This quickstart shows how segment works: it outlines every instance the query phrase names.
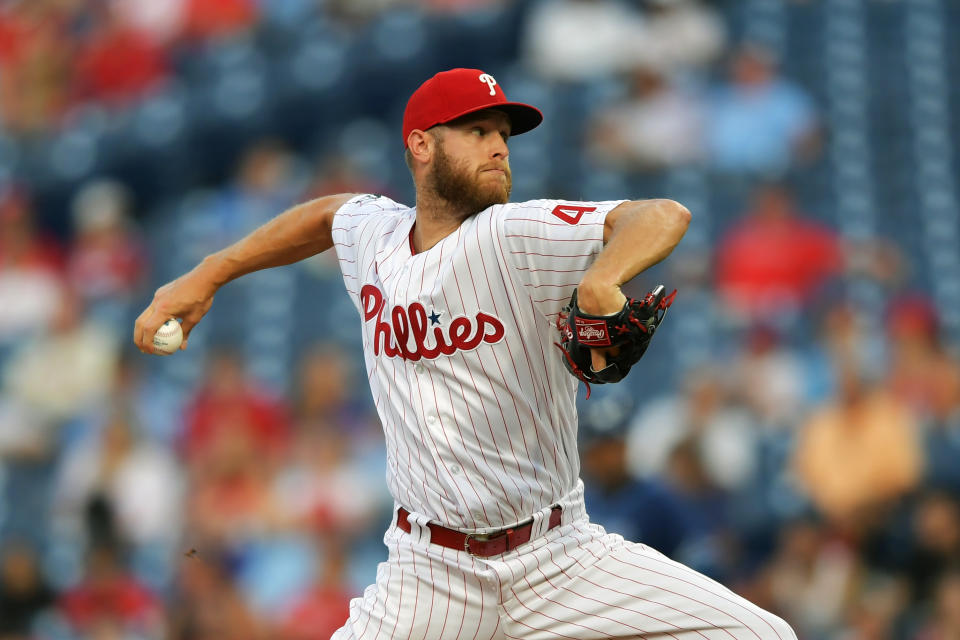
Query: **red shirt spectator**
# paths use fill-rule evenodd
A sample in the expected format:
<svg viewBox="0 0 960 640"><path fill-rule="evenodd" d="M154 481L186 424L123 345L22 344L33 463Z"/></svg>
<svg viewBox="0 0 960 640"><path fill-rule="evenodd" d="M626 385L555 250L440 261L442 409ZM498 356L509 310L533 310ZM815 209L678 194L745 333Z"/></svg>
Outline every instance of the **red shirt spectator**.
<svg viewBox="0 0 960 640"><path fill-rule="evenodd" d="M762 316L799 307L805 304L829 278L839 272L843 262L840 241L832 230L798 216L787 192L782 187L766 186L756 194L754 209L721 239L716 258L716 276L718 289L730 308L741 309L751 316Z"/></svg>
<svg viewBox="0 0 960 640"><path fill-rule="evenodd" d="M289 413L285 405L278 399L255 388L246 377L238 356L231 353L220 353L214 356L206 382L188 408L182 443L183 451L188 461L196 462L203 457L220 441L225 430L244 430L244 436L251 439L256 450L269 458L283 450L289 439Z"/></svg>
<svg viewBox="0 0 960 640"><path fill-rule="evenodd" d="M124 299L131 295L141 280L146 268L145 248L132 227L129 215L129 194L122 184L108 180L98 180L88 184L79 191L72 204L74 221L75 236L67 267L70 282L85 300Z"/></svg>
<svg viewBox="0 0 960 640"><path fill-rule="evenodd" d="M158 85L169 73L166 52L147 35L124 24L114 15L106 14L102 25L87 43L81 47L76 62L76 97L119 103L127 102L142 95L148 90Z"/></svg>
<svg viewBox="0 0 960 640"><path fill-rule="evenodd" d="M245 30L252 26L257 18L257 10L256 3L251 0L187 0L185 26L186 37L203 40L213 37L228 35Z"/></svg>
<svg viewBox="0 0 960 640"><path fill-rule="evenodd" d="M323 535L320 539L324 554L315 584L297 600L282 621L278 636L283 640L325 640L344 624L349 614L350 595L347 589L345 575L348 555L344 538L334 535Z"/></svg>
<svg viewBox="0 0 960 640"><path fill-rule="evenodd" d="M69 78L73 43L65 24L63 10L49 3L33 2L0 3L0 122L5 128L18 132L30 132L45 129L59 116L67 102Z"/></svg>
<svg viewBox="0 0 960 640"><path fill-rule="evenodd" d="M102 547L93 549L90 558L87 577L78 585L63 594L60 605L67 619L76 630L83 632L106 623L122 628L134 628L146 630L159 627L161 608L159 600L132 576L125 573L119 565L112 549Z"/></svg>
<svg viewBox="0 0 960 640"><path fill-rule="evenodd" d="M338 586L318 586L306 594L293 608L284 622L280 637L286 640L325 640L344 624L349 614L350 595Z"/></svg>

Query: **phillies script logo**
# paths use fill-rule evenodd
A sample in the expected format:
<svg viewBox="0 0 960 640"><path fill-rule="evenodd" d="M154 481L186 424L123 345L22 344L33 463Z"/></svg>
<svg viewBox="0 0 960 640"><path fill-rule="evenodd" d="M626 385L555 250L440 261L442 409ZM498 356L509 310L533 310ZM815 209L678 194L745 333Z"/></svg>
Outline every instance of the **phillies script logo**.
<svg viewBox="0 0 960 640"><path fill-rule="evenodd" d="M360 294L364 322L374 321L374 353L379 356L382 350L387 357L400 357L406 360L434 359L441 355L451 355L458 350L471 351L484 342L492 344L501 341L505 334L504 326L498 318L479 311L474 319L461 316L452 319L447 326L432 326L432 338L428 342L429 322L425 307L416 301L406 307L394 306L387 320L383 319L385 304L383 294L378 287L369 284L362 287Z"/></svg>
<svg viewBox="0 0 960 640"><path fill-rule="evenodd" d="M578 339L582 344L592 346L606 346L611 344L609 337L606 330L606 323L602 320L589 320L581 318L577 318L575 323L577 332Z"/></svg>

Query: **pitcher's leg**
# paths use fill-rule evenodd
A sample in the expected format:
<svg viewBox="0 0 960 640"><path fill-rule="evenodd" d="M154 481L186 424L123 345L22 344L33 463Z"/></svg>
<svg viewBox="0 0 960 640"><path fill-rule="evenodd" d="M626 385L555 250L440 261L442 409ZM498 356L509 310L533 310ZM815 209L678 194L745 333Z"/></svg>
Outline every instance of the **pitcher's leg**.
<svg viewBox="0 0 960 640"><path fill-rule="evenodd" d="M625 541L620 536L604 533L600 527L584 522L563 527L544 544L534 544L526 553L518 552L502 564L505 636L532 639L563 638L689 638L775 640L795 640L796 636L784 621L754 605L718 583L644 545Z"/></svg>
<svg viewBox="0 0 960 640"><path fill-rule="evenodd" d="M378 566L376 583L368 587L362 596L351 601L348 622L332 636L332 640L416 639L431 640L491 640L499 635L499 620L496 590L473 571L475 565L469 557L465 563L457 552L412 542L408 534L398 531L388 535L389 558Z"/></svg>

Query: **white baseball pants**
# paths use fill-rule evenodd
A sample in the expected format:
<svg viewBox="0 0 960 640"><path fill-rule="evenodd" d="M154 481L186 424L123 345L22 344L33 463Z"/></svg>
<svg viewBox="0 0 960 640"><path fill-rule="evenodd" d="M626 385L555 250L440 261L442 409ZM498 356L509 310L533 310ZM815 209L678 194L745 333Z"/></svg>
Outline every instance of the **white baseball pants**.
<svg viewBox="0 0 960 640"><path fill-rule="evenodd" d="M415 525L410 535L393 526L385 535L390 557L378 567L376 583L351 602L348 622L333 635L333 640L457 640L637 638L795 640L794 631L781 619L757 607L720 584L642 544L630 542L589 522L581 507L565 510L562 525L501 556L482 558L429 543L429 529Z"/></svg>

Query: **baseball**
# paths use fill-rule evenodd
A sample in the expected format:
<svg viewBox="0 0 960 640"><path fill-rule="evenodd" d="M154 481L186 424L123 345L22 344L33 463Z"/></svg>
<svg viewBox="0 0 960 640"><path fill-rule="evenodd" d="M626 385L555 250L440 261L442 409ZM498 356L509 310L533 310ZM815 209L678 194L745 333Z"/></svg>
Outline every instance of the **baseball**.
<svg viewBox="0 0 960 640"><path fill-rule="evenodd" d="M175 319L171 318L164 323L156 332L153 339L153 346L156 352L167 354L171 354L178 350L183 340L183 335L180 323Z"/></svg>

